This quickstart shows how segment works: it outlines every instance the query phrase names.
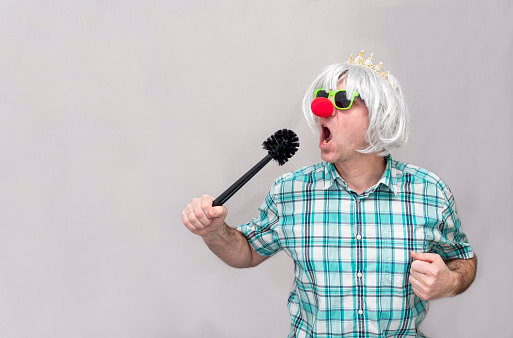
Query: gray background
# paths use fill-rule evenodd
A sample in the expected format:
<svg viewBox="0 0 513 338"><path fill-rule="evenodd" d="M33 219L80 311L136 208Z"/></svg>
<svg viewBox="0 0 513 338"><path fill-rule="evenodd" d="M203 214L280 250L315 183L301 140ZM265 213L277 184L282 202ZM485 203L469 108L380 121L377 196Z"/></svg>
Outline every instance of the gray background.
<svg viewBox="0 0 513 338"><path fill-rule="evenodd" d="M0 337L286 337L289 324L286 302L293 278L292 261L283 252L255 269L237 270L225 266L180 221L180 211L194 197L206 193L217 195L265 155L259 144L280 127L297 131L302 144L299 152L286 166L269 165L225 205L231 210L227 221L235 227L253 217L274 179L281 174L319 161L318 140L303 120L300 103L307 86L325 65L346 60L349 55L365 48L401 81L411 110L411 132L409 146L394 153L395 158L425 167L440 175L452 189L465 230L479 257L479 273L472 288L456 298L433 301L422 330L431 337L512 337L513 300L511 251L512 225L512 98L513 6L511 1L433 1L221 0L0 1Z"/></svg>

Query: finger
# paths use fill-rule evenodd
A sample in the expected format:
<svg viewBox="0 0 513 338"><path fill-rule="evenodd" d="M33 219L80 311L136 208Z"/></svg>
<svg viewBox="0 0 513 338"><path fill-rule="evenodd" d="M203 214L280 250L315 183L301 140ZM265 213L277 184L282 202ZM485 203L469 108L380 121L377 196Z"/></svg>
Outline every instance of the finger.
<svg viewBox="0 0 513 338"><path fill-rule="evenodd" d="M224 206L219 206L215 207L212 207L209 212L209 217L214 218L226 218L228 211Z"/></svg>
<svg viewBox="0 0 513 338"><path fill-rule="evenodd" d="M201 229L205 227L203 225L202 223L198 221L197 217L195 215L194 206L196 202L193 200L182 212L182 222L192 231L196 231Z"/></svg>
<svg viewBox="0 0 513 338"><path fill-rule="evenodd" d="M424 300L427 300L427 298L424 292L420 289L412 285L412 291L419 297Z"/></svg>
<svg viewBox="0 0 513 338"><path fill-rule="evenodd" d="M199 229L189 222L188 215L186 210L183 210L181 214L182 221L186 228L193 232L198 231Z"/></svg>
<svg viewBox="0 0 513 338"><path fill-rule="evenodd" d="M431 253L423 253L412 251L411 250L411 255L414 260L417 260L432 263L438 260L441 257L437 254Z"/></svg>
<svg viewBox="0 0 513 338"><path fill-rule="evenodd" d="M194 226L196 229L201 230L208 226L210 223L211 222L206 222L209 224L205 224L203 223L204 221L199 220L197 216L197 213L201 214L204 219L208 219L203 215L203 211L200 210L199 212L195 211L191 212L188 214L187 213L187 218L190 224Z"/></svg>
<svg viewBox="0 0 513 338"><path fill-rule="evenodd" d="M182 211L182 213L188 214L189 212L193 211L192 202L188 204Z"/></svg>
<svg viewBox="0 0 513 338"><path fill-rule="evenodd" d="M413 269L411 269L410 272L410 276L415 279L419 281L423 280L427 275L423 273Z"/></svg>
<svg viewBox="0 0 513 338"><path fill-rule="evenodd" d="M201 226L202 228L209 225L211 222L211 218L206 215L202 205L202 199L194 199L192 202L193 212L188 214L189 221L195 225L196 226Z"/></svg>
<svg viewBox="0 0 513 338"><path fill-rule="evenodd" d="M410 283L412 287L412 290L421 298L425 296L425 285L420 281L414 277L410 275L409 280Z"/></svg>
<svg viewBox="0 0 513 338"><path fill-rule="evenodd" d="M429 263L424 261L416 260L417 261L413 261L411 264L410 272L414 273L413 272L421 274L430 274L431 272L432 267L431 263Z"/></svg>
<svg viewBox="0 0 513 338"><path fill-rule="evenodd" d="M417 274L413 272L414 273L410 273L410 278L411 276L410 282L412 285L416 285L416 287L422 290L426 294L427 294L435 287L437 282L437 278L431 275L419 274Z"/></svg>
<svg viewBox="0 0 513 338"><path fill-rule="evenodd" d="M200 202L201 208L206 216L206 217L210 218L214 218L211 215L211 211L213 208L212 206L214 199L213 197L207 194L206 194L201 197Z"/></svg>
<svg viewBox="0 0 513 338"><path fill-rule="evenodd" d="M422 286L422 288L430 288L434 286L436 282L436 278L435 277L431 275L418 273L414 272L411 272L410 275L415 282L417 286L418 287Z"/></svg>
<svg viewBox="0 0 513 338"><path fill-rule="evenodd" d="M416 283L414 279L411 283L412 289L413 292L419 297L423 300L430 300L438 298L439 297L436 297L431 288L424 285L420 283Z"/></svg>
<svg viewBox="0 0 513 338"><path fill-rule="evenodd" d="M420 289L419 288L421 284L413 275L410 275L409 280L409 281L412 286L412 288L416 289Z"/></svg>

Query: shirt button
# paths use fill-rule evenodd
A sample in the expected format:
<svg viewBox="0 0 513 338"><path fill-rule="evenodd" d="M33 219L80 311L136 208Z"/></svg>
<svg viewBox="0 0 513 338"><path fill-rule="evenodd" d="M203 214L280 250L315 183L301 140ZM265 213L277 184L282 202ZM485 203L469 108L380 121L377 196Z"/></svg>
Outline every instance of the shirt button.
<svg viewBox="0 0 513 338"><path fill-rule="evenodd" d="M357 234L356 238L357 240L361 240L362 236L359 234Z"/></svg>
<svg viewBox="0 0 513 338"><path fill-rule="evenodd" d="M359 309L358 312L359 315L362 315L363 314L363 310L361 309Z"/></svg>
<svg viewBox="0 0 513 338"><path fill-rule="evenodd" d="M360 272L358 272L357 275L358 278L361 278L362 277L362 273Z"/></svg>

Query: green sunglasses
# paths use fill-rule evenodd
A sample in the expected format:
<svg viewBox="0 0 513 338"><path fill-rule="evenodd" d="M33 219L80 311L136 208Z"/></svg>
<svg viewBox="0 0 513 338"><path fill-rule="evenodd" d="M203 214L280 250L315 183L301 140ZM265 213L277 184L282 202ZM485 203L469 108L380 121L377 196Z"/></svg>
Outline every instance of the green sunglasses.
<svg viewBox="0 0 513 338"><path fill-rule="evenodd" d="M347 90L339 90L335 92L330 90L329 92L323 88L315 90L315 98L321 97L328 98L333 97L334 104L337 109L344 110L350 109L356 97L359 97L359 93L354 91L354 94L350 100L347 97Z"/></svg>

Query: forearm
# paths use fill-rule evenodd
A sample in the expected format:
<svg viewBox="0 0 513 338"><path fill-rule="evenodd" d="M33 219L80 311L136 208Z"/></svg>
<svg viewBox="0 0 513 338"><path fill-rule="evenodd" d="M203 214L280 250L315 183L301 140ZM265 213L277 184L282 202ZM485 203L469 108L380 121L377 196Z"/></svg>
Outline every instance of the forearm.
<svg viewBox="0 0 513 338"><path fill-rule="evenodd" d="M211 251L219 257L223 261L230 266L237 268L245 268L257 265L265 259L254 252L254 251L250 246L245 236L239 231L230 227L225 222L218 230L202 237L203 239Z"/></svg>
<svg viewBox="0 0 513 338"><path fill-rule="evenodd" d="M460 294L466 290L470 286L474 280L476 274L477 264L477 259L475 255L472 259L456 259L450 260L445 262L450 271L453 272L454 278L454 290L452 296Z"/></svg>
<svg viewBox="0 0 513 338"><path fill-rule="evenodd" d="M233 267L242 268L255 266L261 263L266 257L261 256L254 251L249 244L246 238L240 231L230 228L224 221L227 215L228 211L225 207L221 206L212 207L214 199L212 196L205 194L200 198L196 198L191 201L181 213L182 223L193 233L202 237L209 248L214 253L222 260L229 265Z"/></svg>

